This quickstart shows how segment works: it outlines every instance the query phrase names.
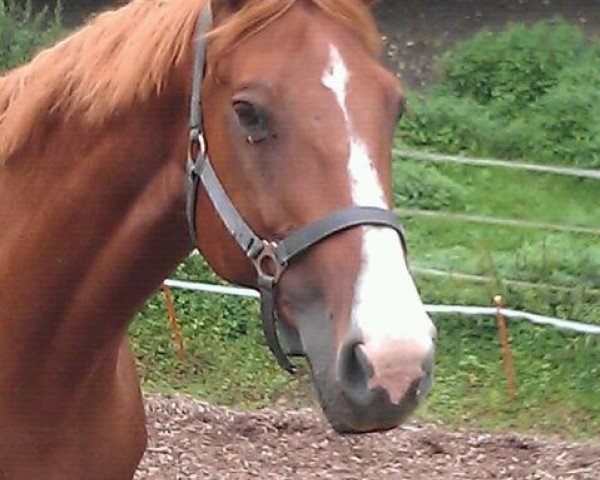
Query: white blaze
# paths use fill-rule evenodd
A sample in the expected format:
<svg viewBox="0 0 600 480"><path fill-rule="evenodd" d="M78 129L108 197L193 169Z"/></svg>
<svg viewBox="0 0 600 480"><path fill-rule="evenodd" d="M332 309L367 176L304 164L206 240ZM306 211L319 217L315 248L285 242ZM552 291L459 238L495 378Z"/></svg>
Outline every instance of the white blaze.
<svg viewBox="0 0 600 480"><path fill-rule="evenodd" d="M349 118L346 101L347 95L347 88L349 77L349 72L338 50L332 45L330 48L330 62L322 77L322 82L324 86L332 91L335 95L338 103L344 115L344 118L347 124L349 123Z"/></svg>
<svg viewBox="0 0 600 480"><path fill-rule="evenodd" d="M413 340L420 343L427 349L432 345L433 324L427 315L407 267L401 242L396 232L389 228L379 227L363 227L362 251L361 265L355 288L352 315L352 323L359 327L363 334L365 343L382 342L393 340ZM349 160L348 164L353 202L359 206L370 206L382 208L388 208L381 183L366 144L355 132L349 113L347 95L350 78L350 73L339 51L334 45L330 45L330 62L322 75L322 84L333 92L342 112L346 123L349 140Z"/></svg>

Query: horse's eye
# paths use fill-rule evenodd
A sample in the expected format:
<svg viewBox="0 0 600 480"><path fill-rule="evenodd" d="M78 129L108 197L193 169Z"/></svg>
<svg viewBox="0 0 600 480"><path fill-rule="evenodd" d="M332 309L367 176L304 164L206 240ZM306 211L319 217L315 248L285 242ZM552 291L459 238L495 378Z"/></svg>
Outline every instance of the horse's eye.
<svg viewBox="0 0 600 480"><path fill-rule="evenodd" d="M268 128L266 116L259 108L246 101L236 101L233 105L239 124L243 130L249 142L254 143L264 140L268 137Z"/></svg>

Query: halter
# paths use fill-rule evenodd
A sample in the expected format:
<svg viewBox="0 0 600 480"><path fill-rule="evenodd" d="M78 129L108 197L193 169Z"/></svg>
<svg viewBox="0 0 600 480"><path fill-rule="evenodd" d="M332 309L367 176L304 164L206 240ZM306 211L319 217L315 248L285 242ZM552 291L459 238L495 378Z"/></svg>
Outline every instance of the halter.
<svg viewBox="0 0 600 480"><path fill-rule="evenodd" d="M364 225L388 227L397 232L406 251L406 244L403 230L393 212L381 208L352 206L333 212L318 220L294 231L282 240L275 241L259 238L248 225L231 201L212 166L209 159L204 131L201 92L204 74L207 43L205 36L212 23L212 14L209 1L198 21L196 47L190 114L190 140L187 164L188 183L187 200L187 217L192 243L197 246L196 213L196 199L201 182L214 208L229 232L255 268L261 297L260 317L267 344L281 367L292 374L298 370L290 361L280 344L277 331L277 317L274 306L278 282L290 263L292 261L318 243L335 234L355 227Z"/></svg>

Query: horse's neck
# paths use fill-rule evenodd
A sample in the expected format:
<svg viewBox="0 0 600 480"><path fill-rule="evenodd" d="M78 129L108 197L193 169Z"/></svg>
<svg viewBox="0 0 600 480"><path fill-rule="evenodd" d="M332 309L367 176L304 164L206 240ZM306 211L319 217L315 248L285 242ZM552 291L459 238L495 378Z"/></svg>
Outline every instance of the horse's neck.
<svg viewBox="0 0 600 480"><path fill-rule="evenodd" d="M93 361L94 352L101 354L104 347L115 345L138 308L189 249L184 210L185 187L183 169L185 158L185 99L183 95L145 103L134 111L109 120L104 127L90 131L75 118L49 126L46 141L31 142L10 165L0 172L0 285L0 363L19 352L29 352L30 358L22 360L20 368L27 369L29 362L38 375L51 360L50 353L74 371L61 371L61 382L85 374L86 360ZM19 344L20 349L9 349L9 345Z"/></svg>

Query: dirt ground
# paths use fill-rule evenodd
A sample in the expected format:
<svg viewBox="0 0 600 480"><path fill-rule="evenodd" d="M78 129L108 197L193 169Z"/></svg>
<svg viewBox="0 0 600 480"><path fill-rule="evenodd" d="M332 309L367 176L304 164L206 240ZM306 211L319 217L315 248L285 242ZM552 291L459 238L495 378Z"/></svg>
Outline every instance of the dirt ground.
<svg viewBox="0 0 600 480"><path fill-rule="evenodd" d="M216 407L182 396L152 396L147 398L147 408L150 444L135 480L262 479L335 479L339 480L382 479L396 480L501 479L528 480L597 480L600 476L600 444L573 444L517 435L493 435L475 432L450 432L441 425L423 425L414 423L386 433L355 436L341 436L333 432L318 414L309 410L296 411L278 410L244 413Z"/></svg>

